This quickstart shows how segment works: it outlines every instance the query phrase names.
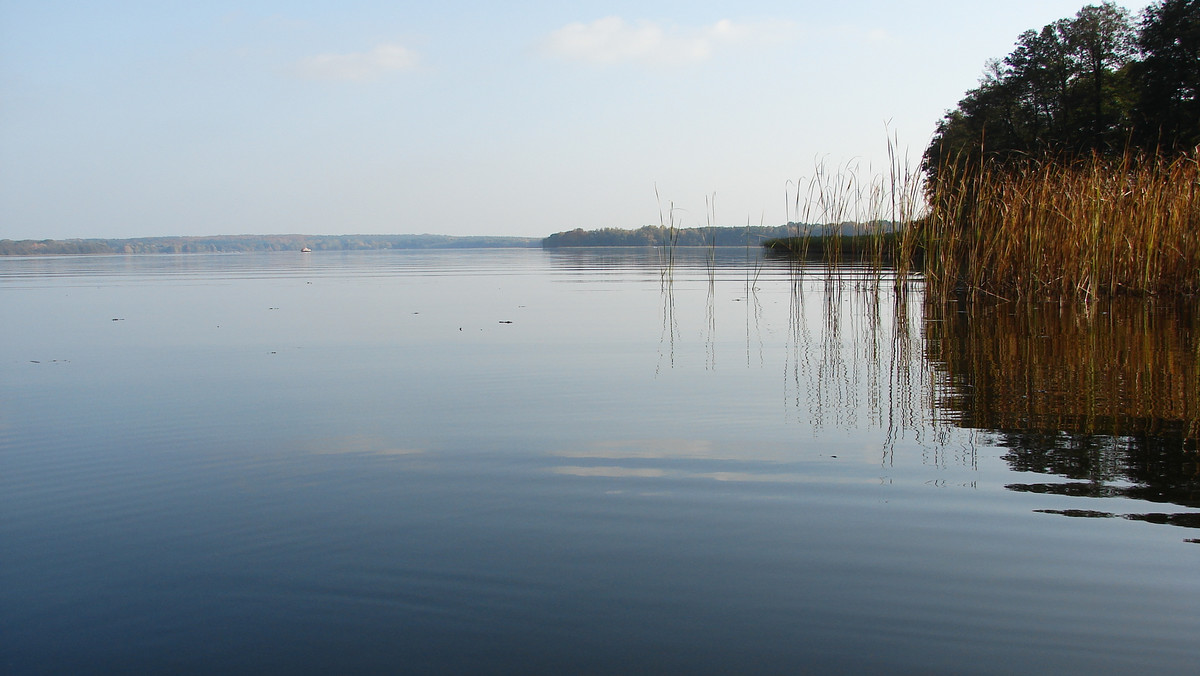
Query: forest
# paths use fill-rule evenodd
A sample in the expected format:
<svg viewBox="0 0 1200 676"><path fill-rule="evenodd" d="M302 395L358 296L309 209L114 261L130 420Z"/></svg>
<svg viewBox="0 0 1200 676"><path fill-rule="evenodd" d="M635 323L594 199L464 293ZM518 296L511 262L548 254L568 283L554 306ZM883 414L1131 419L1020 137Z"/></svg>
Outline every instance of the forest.
<svg viewBox="0 0 1200 676"><path fill-rule="evenodd" d="M1112 3L1085 6L1075 15L1020 34L1011 53L988 63L979 86L969 91L939 123L934 137L924 154L923 169L931 179L948 164L977 164L982 159L1010 162L1049 156L1066 159L1092 155L1119 156L1128 153L1163 155L1187 154L1200 145L1200 0L1167 0L1149 5L1139 17Z"/></svg>

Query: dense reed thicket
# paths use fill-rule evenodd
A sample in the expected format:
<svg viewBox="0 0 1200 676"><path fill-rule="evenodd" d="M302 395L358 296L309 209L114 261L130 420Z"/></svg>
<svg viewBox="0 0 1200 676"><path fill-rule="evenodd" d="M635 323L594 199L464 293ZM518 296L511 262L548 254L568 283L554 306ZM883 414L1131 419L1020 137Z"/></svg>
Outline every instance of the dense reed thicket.
<svg viewBox="0 0 1200 676"><path fill-rule="evenodd" d="M923 273L930 290L1002 297L1080 297L1194 294L1200 292L1200 151L1173 159L1129 153L1115 160L1097 154L1079 162L1050 160L944 168L927 188L929 212L909 225L902 240L901 267Z"/></svg>

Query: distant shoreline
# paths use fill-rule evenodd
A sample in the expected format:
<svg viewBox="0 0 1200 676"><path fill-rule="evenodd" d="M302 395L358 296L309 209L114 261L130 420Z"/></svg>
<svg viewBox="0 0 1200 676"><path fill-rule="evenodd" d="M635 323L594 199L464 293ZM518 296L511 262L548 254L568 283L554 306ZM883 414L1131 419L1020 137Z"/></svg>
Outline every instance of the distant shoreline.
<svg viewBox="0 0 1200 676"><path fill-rule="evenodd" d="M652 247L658 246L679 247L760 247L769 241L795 237L803 233L812 239L834 234L853 236L868 232L894 232L895 224L878 221L867 224L840 223L822 226L791 223L779 226L722 226L679 228L644 226L634 230L615 228L563 231L544 237L417 235L234 235L24 240L0 239L0 256L164 254L293 251L419 250L424 249L535 248Z"/></svg>
<svg viewBox="0 0 1200 676"><path fill-rule="evenodd" d="M0 239L0 256L99 254L233 253L238 252L299 251L305 248L317 251L416 249L501 248L533 248L541 246L542 238L477 236L421 235L247 235L179 236L114 239L16 240Z"/></svg>

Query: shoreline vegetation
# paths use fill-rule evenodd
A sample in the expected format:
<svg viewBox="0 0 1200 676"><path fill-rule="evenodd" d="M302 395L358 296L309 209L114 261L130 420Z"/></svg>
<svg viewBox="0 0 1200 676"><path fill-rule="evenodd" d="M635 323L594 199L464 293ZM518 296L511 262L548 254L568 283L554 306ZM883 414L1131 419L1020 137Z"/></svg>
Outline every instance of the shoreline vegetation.
<svg viewBox="0 0 1200 676"><path fill-rule="evenodd" d="M811 233L816 237L835 232L851 234L893 228L891 224L858 224L845 222L835 226L815 226L793 223L779 226L670 228L665 226L645 226L634 230L611 228L587 231L580 229L556 233L544 238L489 236L403 235L249 235L171 236L167 237L21 240L0 239L0 256L72 255L77 254L154 254L298 251L306 247L314 251L417 249L526 248L713 246L730 247L760 246L799 231Z"/></svg>
<svg viewBox="0 0 1200 676"><path fill-rule="evenodd" d="M896 153L897 144L889 138L890 174L862 181L851 166L831 174L818 165L814 179L795 183L795 221L842 222L848 213L867 227L856 229L798 226L788 235L764 242L768 250L808 261L860 263L893 269L898 287L919 274L927 291L939 296L978 299L1094 299L1119 296L1194 297L1200 294L1200 0L1161 0L1147 7L1136 22L1128 11L1110 2L1083 7L1076 15L1021 34L1012 54L989 63L981 83L941 120L917 170L906 166Z"/></svg>
<svg viewBox="0 0 1200 676"><path fill-rule="evenodd" d="M1011 299L1140 296L1194 296L1200 292L1200 0L1160 0L1147 6L1138 18L1110 2L1085 6L1074 16L1020 34L1010 55L989 63L979 86L971 91L941 121L923 156L920 173L923 213L908 220L897 257L900 270L921 272L927 288L940 294Z"/></svg>
<svg viewBox="0 0 1200 676"><path fill-rule="evenodd" d="M779 226L762 226L738 227L716 226L687 228L663 225L656 226L648 225L633 230L618 228L606 228L595 230L576 229L552 234L541 241L544 248L591 247L618 246L622 247L719 246L758 246L774 238L785 237L795 229L796 223Z"/></svg>
<svg viewBox="0 0 1200 676"><path fill-rule="evenodd" d="M1173 158L1131 152L1112 159L1095 153L1081 160L1030 161L1005 165L986 163L978 169L942 171L928 190L933 205L926 216L911 223L898 245L900 264L923 275L928 287L944 294L955 292L1004 298L1193 295L1200 293L1200 152Z"/></svg>

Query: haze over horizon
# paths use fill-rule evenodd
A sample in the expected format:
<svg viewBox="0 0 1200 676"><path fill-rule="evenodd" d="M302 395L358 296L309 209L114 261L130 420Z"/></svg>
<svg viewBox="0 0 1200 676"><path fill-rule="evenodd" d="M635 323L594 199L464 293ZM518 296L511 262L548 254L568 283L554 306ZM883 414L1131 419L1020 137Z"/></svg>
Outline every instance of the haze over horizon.
<svg viewBox="0 0 1200 676"><path fill-rule="evenodd" d="M1075 14L1085 2L1015 0L1008 3L916 2L649 2L515 3L307 2L101 3L0 1L0 240L236 234L432 234L542 237L561 230L652 225L672 201L680 227L706 225L706 197L714 196L715 225L783 224L788 182L811 176L820 162L832 171L853 164L869 175L886 171L888 134L895 134L914 166L941 116L979 81L987 60L1007 55L1020 33ZM1136 13L1149 3L1119 3Z"/></svg>

